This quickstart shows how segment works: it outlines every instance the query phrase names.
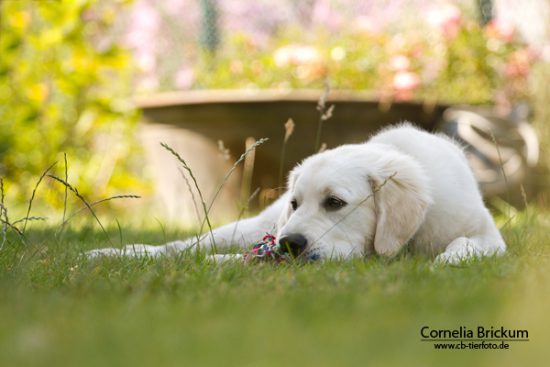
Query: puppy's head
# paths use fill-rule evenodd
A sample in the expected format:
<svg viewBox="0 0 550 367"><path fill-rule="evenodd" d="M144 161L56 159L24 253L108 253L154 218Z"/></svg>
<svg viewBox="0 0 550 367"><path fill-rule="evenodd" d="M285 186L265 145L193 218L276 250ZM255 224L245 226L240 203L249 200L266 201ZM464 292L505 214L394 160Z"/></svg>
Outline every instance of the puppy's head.
<svg viewBox="0 0 550 367"><path fill-rule="evenodd" d="M288 183L288 200L279 220L277 236L281 245L295 256L306 259L329 258L341 258L369 254L374 251L385 256L394 256L412 236L421 224L430 201L428 184L422 170L415 161L406 155L371 144L344 146L315 155L307 159L290 173Z"/></svg>

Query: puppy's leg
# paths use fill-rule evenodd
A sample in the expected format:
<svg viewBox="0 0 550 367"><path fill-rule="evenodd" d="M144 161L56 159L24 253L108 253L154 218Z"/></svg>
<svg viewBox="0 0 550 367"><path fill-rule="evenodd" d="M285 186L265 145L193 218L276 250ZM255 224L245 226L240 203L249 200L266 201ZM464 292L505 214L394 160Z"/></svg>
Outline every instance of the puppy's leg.
<svg viewBox="0 0 550 367"><path fill-rule="evenodd" d="M260 240L267 233L276 233L275 227L283 207L288 202L287 194L285 194L255 217L249 218L231 223L213 230L212 233L208 232L204 233L198 238L189 238L185 240L170 242L160 246L155 246L139 244L133 244L125 246L121 249L107 248L92 250L86 253L87 257L110 256L114 255L139 257L142 256L158 256L175 253L188 250L195 251L198 247L209 252L213 252L219 250L223 250L233 245L239 246L243 248L247 248Z"/></svg>
<svg viewBox="0 0 550 367"><path fill-rule="evenodd" d="M479 258L485 256L500 255L504 254L506 250L506 246L497 230L496 234L490 233L481 236L465 237L460 237L454 240L446 247L445 251L436 257L435 262L438 263L442 263L457 264L463 261L474 258Z"/></svg>

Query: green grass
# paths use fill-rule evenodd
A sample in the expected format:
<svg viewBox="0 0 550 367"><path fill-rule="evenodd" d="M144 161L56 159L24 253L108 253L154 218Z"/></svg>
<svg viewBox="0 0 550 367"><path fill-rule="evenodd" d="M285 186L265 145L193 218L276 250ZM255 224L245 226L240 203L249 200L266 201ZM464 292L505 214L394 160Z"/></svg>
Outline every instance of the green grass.
<svg viewBox="0 0 550 367"><path fill-rule="evenodd" d="M67 232L62 239L56 239L55 229L29 229L25 246L13 236L0 253L0 366L203 366L265 366L298 365L313 366L378 365L383 366L544 365L550 356L550 315L550 250L547 242L550 214L531 208L517 217L502 229L511 250L503 257L486 259L459 266L434 267L429 259L407 255L393 261L376 258L349 262L274 265L208 264L192 255L161 259L113 259L89 261L79 256L82 250L105 246L107 242L103 231L86 228ZM441 351L420 340L419 329L425 325L435 328L494 326L529 330L530 342L512 343L509 351ZM183 235L175 232L116 229L109 231L113 243L140 242L158 243Z"/></svg>

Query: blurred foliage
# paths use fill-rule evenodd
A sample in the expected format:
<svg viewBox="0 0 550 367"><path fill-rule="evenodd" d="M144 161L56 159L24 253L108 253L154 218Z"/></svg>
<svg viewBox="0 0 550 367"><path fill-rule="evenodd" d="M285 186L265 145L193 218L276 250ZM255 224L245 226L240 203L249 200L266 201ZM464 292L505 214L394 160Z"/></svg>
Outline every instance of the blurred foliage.
<svg viewBox="0 0 550 367"><path fill-rule="evenodd" d="M537 185L535 188L539 193L538 200L541 205L546 207L550 206L550 190L547 189L550 187L550 108L549 104L550 98L550 63L539 63L533 70L530 80L530 90L532 90L532 100L534 120L533 122L539 137L540 145L540 162L538 166L533 179L533 183Z"/></svg>
<svg viewBox="0 0 550 367"><path fill-rule="evenodd" d="M28 199L37 178L52 162L57 161L56 173L64 178L63 153L67 154L69 162L69 180L84 196L93 193L94 198L112 195L111 190L134 189L140 184L130 173L133 164L129 160L133 139L126 139L133 131L138 114L124 98L128 93L132 72L129 54L115 43L108 33L117 13L126 5L126 1L79 0L75 1L0 1L0 131L0 177L5 177L10 184L7 191L18 200ZM59 206L63 200L60 189L38 197ZM57 185L49 180L48 185Z"/></svg>
<svg viewBox="0 0 550 367"><path fill-rule="evenodd" d="M375 92L378 97L399 100L424 99L466 103L512 102L526 98L528 73L536 57L519 39L514 31L496 23L491 23L486 27L458 15L442 19L435 30L425 24L405 31L374 31L351 27L337 34L321 29L316 30L305 37L302 29L283 29L267 43L258 43L244 33L229 35L216 57L203 56L206 62L198 63L202 66L197 72L192 88L272 88L283 89L306 88L322 88L324 80L328 78L334 88Z"/></svg>

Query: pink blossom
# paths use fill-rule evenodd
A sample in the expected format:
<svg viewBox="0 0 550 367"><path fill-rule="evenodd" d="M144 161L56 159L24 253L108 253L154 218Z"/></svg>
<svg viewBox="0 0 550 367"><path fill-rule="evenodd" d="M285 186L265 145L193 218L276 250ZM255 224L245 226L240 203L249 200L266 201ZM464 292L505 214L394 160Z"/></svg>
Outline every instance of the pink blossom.
<svg viewBox="0 0 550 367"><path fill-rule="evenodd" d="M515 33L515 28L513 24L509 22L502 19L496 18L491 21L485 28L486 32L489 37L493 37L504 41L509 42L513 40Z"/></svg>
<svg viewBox="0 0 550 367"><path fill-rule="evenodd" d="M542 46L540 51L539 53L539 57L543 60L547 62L550 62L550 41L548 42L547 42Z"/></svg>
<svg viewBox="0 0 550 367"><path fill-rule="evenodd" d="M359 32L367 34L375 34L380 33L381 29L380 30L381 27L374 22L370 17L364 16L358 16L354 21L352 25L354 29L358 31Z"/></svg>
<svg viewBox="0 0 550 367"><path fill-rule="evenodd" d="M172 14L177 13L183 9L185 9L187 4L186 4L184 0L163 0L162 4L163 4L167 11L171 13Z"/></svg>
<svg viewBox="0 0 550 367"><path fill-rule="evenodd" d="M146 72L153 72L156 67L156 57L154 53L152 52L144 52L141 50L135 53L135 60L136 64L141 71Z"/></svg>
<svg viewBox="0 0 550 367"><path fill-rule="evenodd" d="M157 33L159 29L160 23L159 15L158 14L153 7L146 2L142 1L136 3L131 13L129 28L130 31L127 35L126 42L132 47L140 49L147 47L148 44L155 44Z"/></svg>
<svg viewBox="0 0 550 367"><path fill-rule="evenodd" d="M295 16L293 12L293 7L282 5L277 1L267 0L244 1L240 0L225 0L221 1L217 1L220 13L220 24L222 28L222 32L237 32L245 34L257 44L264 44L269 41L273 34L285 24L294 20ZM199 3L195 0L194 3Z"/></svg>
<svg viewBox="0 0 550 367"><path fill-rule="evenodd" d="M345 58L347 53L345 49L342 47L338 46L333 48L332 49L330 53L332 60L336 61L337 62L341 61Z"/></svg>
<svg viewBox="0 0 550 367"><path fill-rule="evenodd" d="M393 86L394 92L395 97L399 100L408 100L412 99L414 90L419 87L420 83L420 79L416 73L407 71L400 71L394 75L392 86Z"/></svg>
<svg viewBox="0 0 550 367"><path fill-rule="evenodd" d="M395 55L390 58L389 64L392 70L397 71L406 71L410 69L411 63L408 57L403 55Z"/></svg>
<svg viewBox="0 0 550 367"><path fill-rule="evenodd" d="M279 67L283 67L291 65L298 65L316 63L321 61L321 57L317 49L311 46L292 44L280 48L276 50L274 56L275 64Z"/></svg>
<svg viewBox="0 0 550 367"><path fill-rule="evenodd" d="M509 61L505 67L505 73L506 77L511 78L523 78L527 76L529 72L531 63L533 59L533 55L527 49L523 49L514 52L511 56Z"/></svg>
<svg viewBox="0 0 550 367"><path fill-rule="evenodd" d="M243 72L244 68L243 62L240 60L232 60L230 64L230 71L234 74L239 74Z"/></svg>
<svg viewBox="0 0 550 367"><path fill-rule="evenodd" d="M195 75L194 71L191 67L187 66L184 66L177 72L175 78L174 82L175 86L179 89L187 89L191 88L193 84L195 79Z"/></svg>
<svg viewBox="0 0 550 367"><path fill-rule="evenodd" d="M420 79L416 73L407 71L400 71L394 75L393 82L393 88L396 90L413 90L417 88L420 84Z"/></svg>
<svg viewBox="0 0 550 367"><path fill-rule="evenodd" d="M313 24L318 24L324 28L333 31L337 31L341 25L343 20L339 12L335 11L331 5L331 2L326 0L319 0L314 3L311 16Z"/></svg>
<svg viewBox="0 0 550 367"><path fill-rule="evenodd" d="M428 12L427 20L429 24L435 28L440 30L445 37L449 38L453 38L457 35L461 25L462 17L460 9L455 6L450 4L447 4L439 8L435 8Z"/></svg>
<svg viewBox="0 0 550 367"><path fill-rule="evenodd" d="M139 80L138 82L138 86L137 87L140 92L148 92L156 90L159 88L159 81L157 77L153 75L147 75Z"/></svg>

